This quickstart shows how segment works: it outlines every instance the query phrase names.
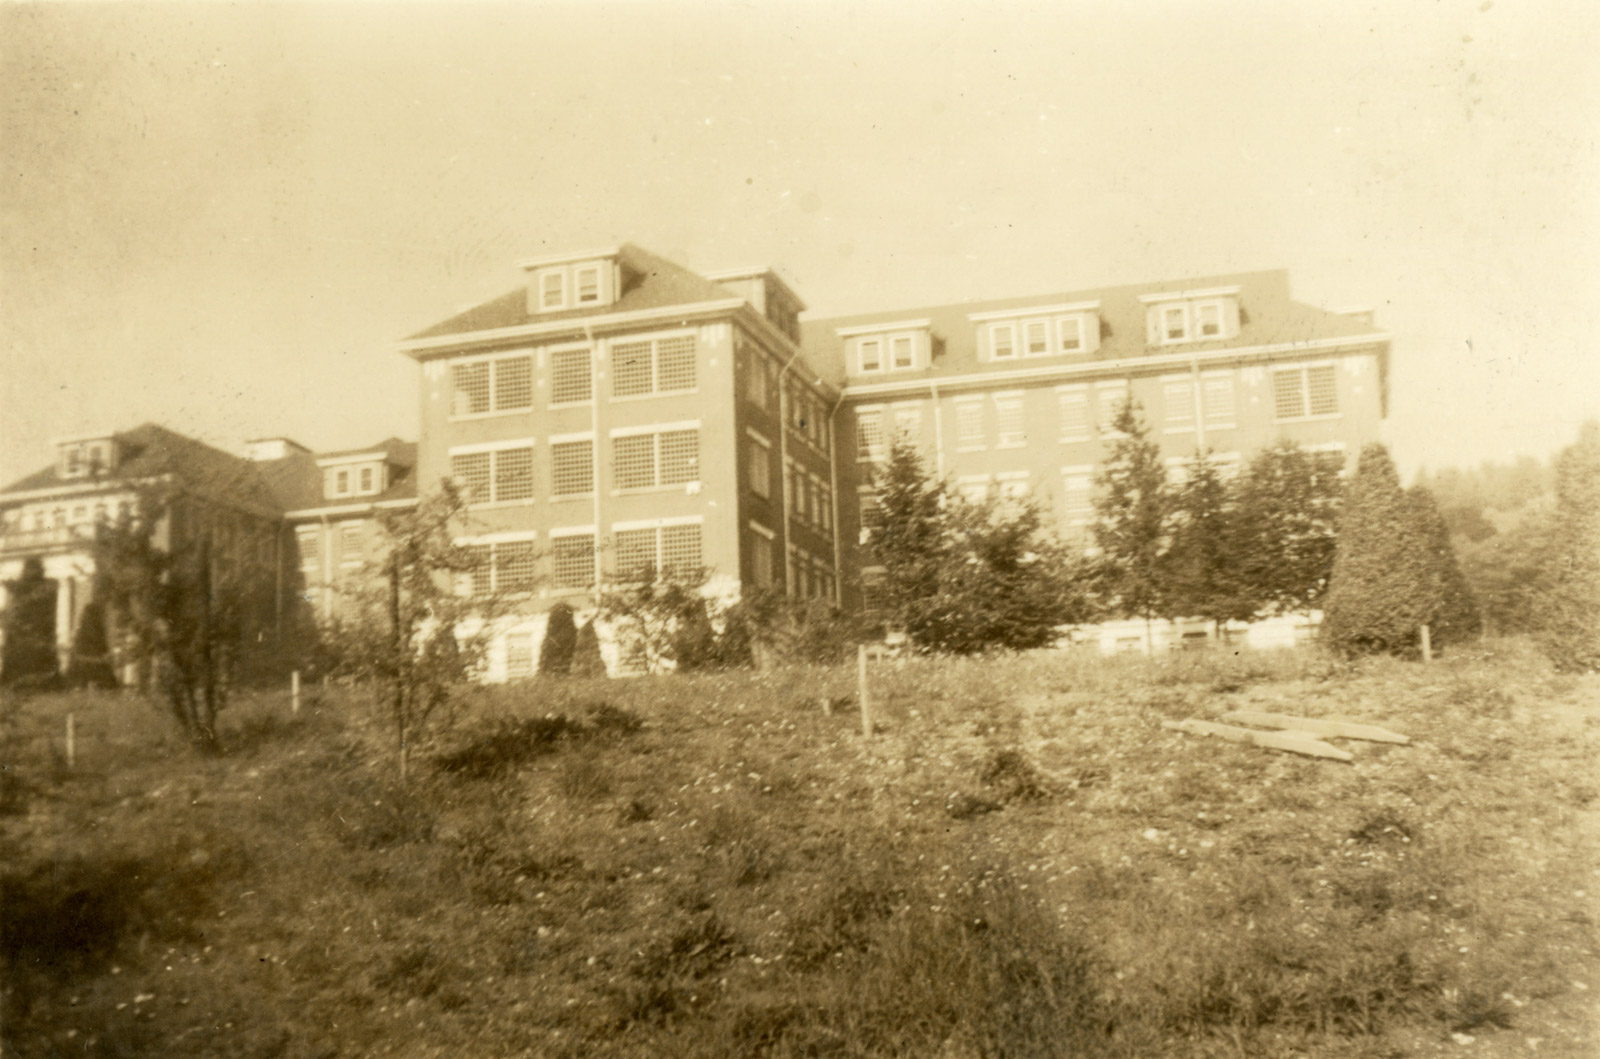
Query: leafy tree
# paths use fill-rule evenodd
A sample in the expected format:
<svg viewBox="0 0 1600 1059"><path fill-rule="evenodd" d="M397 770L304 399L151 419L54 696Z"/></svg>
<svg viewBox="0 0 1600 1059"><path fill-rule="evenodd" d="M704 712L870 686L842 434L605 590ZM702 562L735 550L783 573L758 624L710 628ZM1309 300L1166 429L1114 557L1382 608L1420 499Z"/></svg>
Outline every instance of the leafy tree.
<svg viewBox="0 0 1600 1059"><path fill-rule="evenodd" d="M1558 669L1581 672L1600 670L1600 422L1590 421L1583 425L1577 441L1562 452L1556 462L1556 497L1559 546L1551 590L1541 598L1538 608L1538 633L1540 642Z"/></svg>
<svg viewBox="0 0 1600 1059"><path fill-rule="evenodd" d="M1437 615L1443 594L1432 536L1419 517L1416 503L1404 493L1386 447L1375 443L1365 447L1347 492L1331 578L1325 600L1325 635L1334 648L1346 654L1411 652L1419 642L1419 628Z"/></svg>
<svg viewBox="0 0 1600 1059"><path fill-rule="evenodd" d="M1557 587L1560 558L1565 536L1560 529L1552 497L1541 504L1529 504L1515 525L1480 540L1464 540L1459 553L1462 571L1481 609L1486 631L1500 635L1539 631L1543 602Z"/></svg>
<svg viewBox="0 0 1600 1059"><path fill-rule="evenodd" d="M538 668L539 674L566 675L571 669L578 632L571 607L564 602L557 602L549 611L543 640L541 644Z"/></svg>
<svg viewBox="0 0 1600 1059"><path fill-rule="evenodd" d="M705 569L658 571L652 568L641 572L636 579L616 582L602 588L597 602L600 614L614 623L620 640L640 650L647 670L656 672L671 668L681 671L724 668L748 664L748 643L736 632L731 636L725 618L726 607L707 598L704 590L709 576Z"/></svg>
<svg viewBox="0 0 1600 1059"><path fill-rule="evenodd" d="M1211 452L1197 452L1183 485L1171 490L1170 542L1162 561L1168 617L1197 617L1221 623L1252 618L1257 608L1242 584L1240 551L1236 531L1238 513L1234 498Z"/></svg>
<svg viewBox="0 0 1600 1059"><path fill-rule="evenodd" d="M1457 560L1446 523L1429 491L1419 486L1415 486L1406 493L1414 509L1414 516L1426 540L1431 564L1435 606L1427 621L1431 642L1439 646L1465 642L1478 636L1483 628L1477 604Z"/></svg>
<svg viewBox="0 0 1600 1059"><path fill-rule="evenodd" d="M1041 510L1031 501L1008 500L973 503L956 500L944 484L926 473L920 456L911 445L896 440L876 481L882 528L875 530L869 544L873 559L884 568L884 591L891 623L903 629L911 643L926 650L969 654L991 648L1025 649L1052 643L1060 625L1084 619L1083 575L1066 549L1044 535Z"/></svg>
<svg viewBox="0 0 1600 1059"><path fill-rule="evenodd" d="M410 746L420 738L432 714L450 704L453 694L480 669L504 602L459 590L459 583L481 573L484 559L474 549L455 544L455 531L465 507L465 497L448 479L435 494L422 499L413 509L379 512L381 562L375 576L345 585L342 612L325 630L335 673L374 686L395 733L401 779L407 778Z"/></svg>
<svg viewBox="0 0 1600 1059"><path fill-rule="evenodd" d="M1120 435L1097 476L1097 522L1093 531L1102 557L1100 585L1113 611L1125 617L1143 617L1147 622L1163 614L1166 607L1164 558L1168 545L1171 504L1163 461L1135 402L1125 401L1113 421L1113 429Z"/></svg>
<svg viewBox="0 0 1600 1059"><path fill-rule="evenodd" d="M747 588L725 617L730 629L750 643L753 664L759 665L804 663L837 664L849 658L864 635L855 616L841 612L830 600L787 597L780 589Z"/></svg>
<svg viewBox="0 0 1600 1059"><path fill-rule="evenodd" d="M0 683L9 686L41 686L55 680L58 668L55 634L57 584L45 577L41 559L29 558L24 561L19 579L6 582L6 607L0 623L3 634L3 651L0 655Z"/></svg>
<svg viewBox="0 0 1600 1059"><path fill-rule="evenodd" d="M1321 606L1332 573L1344 487L1339 475L1343 458L1333 454L1311 452L1289 441L1258 451L1245 469L1236 487L1236 517L1231 546L1238 564L1238 605L1234 618L1247 621L1264 613L1308 613Z"/></svg>

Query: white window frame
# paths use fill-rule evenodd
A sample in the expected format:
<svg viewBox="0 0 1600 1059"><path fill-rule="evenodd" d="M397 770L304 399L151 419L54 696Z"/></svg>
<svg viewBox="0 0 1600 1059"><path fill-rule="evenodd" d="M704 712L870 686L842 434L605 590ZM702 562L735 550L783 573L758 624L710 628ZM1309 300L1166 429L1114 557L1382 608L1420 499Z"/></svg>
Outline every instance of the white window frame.
<svg viewBox="0 0 1600 1059"><path fill-rule="evenodd" d="M1095 522L1094 495L1094 476L1096 468L1091 464L1065 466L1061 468L1063 506L1062 512L1068 526L1087 526ZM1080 517L1072 517L1074 513L1071 501L1075 491L1071 484L1080 480L1085 483L1086 488L1081 491L1087 502Z"/></svg>
<svg viewBox="0 0 1600 1059"><path fill-rule="evenodd" d="M1159 380L1162 394L1162 430L1164 434L1194 434L1199 417L1199 401L1194 378L1190 374L1162 376ZM1186 394L1188 405L1187 426L1180 422L1174 425L1170 396L1171 390L1182 385Z"/></svg>
<svg viewBox="0 0 1600 1059"><path fill-rule="evenodd" d="M697 331L693 329L677 329L672 331L613 338L605 345L605 353L611 385L608 401L613 404L698 393L702 373L700 362L701 346ZM614 346L641 344L650 344L650 366L651 388L645 392L619 396L615 394L616 376ZM693 344L695 360L695 385L689 388L665 390L661 389L661 343L678 338L689 338Z"/></svg>
<svg viewBox="0 0 1600 1059"><path fill-rule="evenodd" d="M611 523L610 536L614 543L617 533L654 529L655 533L654 540L654 559L652 564L658 576L662 573L662 565L663 529L692 525L701 527L701 566L705 565L704 517L700 515L691 515L626 521ZM614 570L613 573L620 576L620 572Z"/></svg>
<svg viewBox="0 0 1600 1059"><path fill-rule="evenodd" d="M1026 419L1026 404L1024 391L1017 390L995 393L991 395L995 411L996 435L996 449L1023 448L1027 442ZM1009 437L1003 427L1006 408L1015 406L1017 421L1016 437Z"/></svg>
<svg viewBox="0 0 1600 1059"><path fill-rule="evenodd" d="M508 415L525 414L533 409L538 382L537 375L540 357L537 351L530 349L518 349L485 356L456 357L448 362L446 374L450 406L447 421L476 420ZM455 413L454 408L455 390L454 373L458 367L470 367L479 364L486 364L488 373L488 409L482 412ZM498 390L498 362L514 360L522 357L529 361L529 395L527 404L502 408L496 406Z"/></svg>
<svg viewBox="0 0 1600 1059"><path fill-rule="evenodd" d="M859 406L855 409L857 462L862 463L880 462L886 458L889 446L890 438L885 429L887 414L887 406L880 404ZM876 447L862 444L862 421L869 416L876 420L879 440Z"/></svg>
<svg viewBox="0 0 1600 1059"><path fill-rule="evenodd" d="M1051 321L1048 317L1030 317L1020 321L1022 342L1021 351L1024 357L1032 358L1055 355L1052 343L1053 339ZM1033 339L1030 333L1036 327L1039 333L1042 349L1038 352L1032 351Z"/></svg>
<svg viewBox="0 0 1600 1059"><path fill-rule="evenodd" d="M885 336L866 336L856 340L857 364L858 372L864 374L883 373L886 360L884 356ZM874 358L870 367L867 358L867 351L869 347L874 351Z"/></svg>
<svg viewBox="0 0 1600 1059"><path fill-rule="evenodd" d="M1011 321L989 323L988 330L988 346L991 361L1010 361L1019 359L1019 348L1017 342L1017 328L1015 322ZM1007 335L1010 353L1001 354L998 336L1003 333Z"/></svg>
<svg viewBox="0 0 1600 1059"><path fill-rule="evenodd" d="M889 349L890 353L887 370L892 371L913 370L917 362L917 355L915 335L909 332L893 334L889 339ZM900 353L902 342L907 355L905 363L901 364Z"/></svg>
<svg viewBox="0 0 1600 1059"><path fill-rule="evenodd" d="M1055 318L1056 338L1056 351L1058 355L1081 355L1088 352L1089 346L1086 336L1086 320L1083 314L1074 314ZM1067 339L1070 331L1077 342L1073 348L1067 348Z"/></svg>
<svg viewBox="0 0 1600 1059"><path fill-rule="evenodd" d="M537 439L529 438L454 446L446 450L447 463L451 468L450 474L454 476L453 462L456 455L490 454L489 467L489 499L469 502L468 506L473 509L526 506L535 503L536 496L502 501L496 497L496 452L527 449L530 453L530 493L536 493L537 477Z"/></svg>
<svg viewBox="0 0 1600 1059"><path fill-rule="evenodd" d="M1016 470L996 473L995 477L998 498L1002 500L1018 500L1025 499L1031 495L1030 480L1030 472L1026 470ZM1015 488L1018 482L1023 483L1020 491Z"/></svg>
<svg viewBox="0 0 1600 1059"><path fill-rule="evenodd" d="M1192 303L1191 322L1191 341L1223 340L1226 336L1227 328L1226 305L1219 299L1208 299ZM1202 320L1205 310L1214 310L1216 314L1216 333L1212 335L1204 335Z"/></svg>
<svg viewBox="0 0 1600 1059"><path fill-rule="evenodd" d="M487 568L489 578L488 595L500 594L500 564L496 546L504 544L531 544L537 541L537 531L518 530L489 533L457 538L453 541L457 546L465 548L489 548ZM480 598L476 592L471 572L461 574L457 581L458 594L467 594L472 598ZM537 593L537 584L515 590L515 596L521 598ZM469 583L469 593L461 593L459 586L463 580ZM535 571L538 557L536 553L535 558ZM537 572L533 579L537 581Z"/></svg>
<svg viewBox="0 0 1600 1059"><path fill-rule="evenodd" d="M570 526L551 529L547 534L550 544L548 551L550 558L550 581L547 587L559 594L568 592L588 590L596 584L599 575L598 562L600 547L596 526L591 524L580 526ZM575 585L562 583L555 573L555 541L572 538L586 538L590 544L590 567L587 585Z"/></svg>
<svg viewBox="0 0 1600 1059"><path fill-rule="evenodd" d="M1206 431L1215 431L1236 429L1238 421L1238 399L1236 375L1232 368L1202 372L1200 382L1200 419ZM1229 395L1229 414L1226 419L1220 418L1213 419L1207 395L1208 384L1219 381L1226 382Z"/></svg>
<svg viewBox="0 0 1600 1059"><path fill-rule="evenodd" d="M538 274L539 294L539 312L555 312L567 308L567 277L565 268L553 268L542 271ZM553 305L550 298L552 280L554 280L555 292L557 296Z"/></svg>
<svg viewBox="0 0 1600 1059"><path fill-rule="evenodd" d="M549 495L552 500L568 500L592 497L598 485L599 475L594 433L590 431L551 435L547 440L547 446L551 454L550 467ZM590 478L591 486L589 490L572 493L557 493L557 477L554 454L557 446L561 446L587 443L589 447Z"/></svg>
<svg viewBox="0 0 1600 1059"><path fill-rule="evenodd" d="M662 435L690 431L702 434L702 421L698 419L668 423L645 424L613 428L607 434L613 443L610 454L613 462L612 481L616 481L614 439L630 436L652 435L653 471L653 484L648 486L612 487L611 496L633 495L651 492L682 490L702 480L701 475L686 482L662 483ZM704 450L697 446L696 469L697 475L704 469L700 461Z"/></svg>
<svg viewBox="0 0 1600 1059"><path fill-rule="evenodd" d="M1056 387L1057 399L1058 437L1060 443L1069 444L1077 444L1092 441L1096 435L1095 409L1087 384L1067 384ZM1084 414L1081 432L1074 434L1068 432L1065 418L1062 414L1064 407L1063 398L1070 394L1080 396Z"/></svg>
<svg viewBox="0 0 1600 1059"><path fill-rule="evenodd" d="M577 306L600 304L603 297L600 269L598 265L577 266L573 270L573 304ZM585 299L582 294L585 275L593 275L594 297Z"/></svg>
<svg viewBox="0 0 1600 1059"><path fill-rule="evenodd" d="M986 419L984 412L985 398L981 395L969 395L956 398L954 402L957 433L957 452L984 451L988 446L988 437ZM975 436L963 433L963 414L975 409L977 421L977 430Z"/></svg>
<svg viewBox="0 0 1600 1059"><path fill-rule="evenodd" d="M1158 317L1160 330L1161 344L1178 344L1188 342L1192 331L1190 307L1187 302L1161 304L1158 308ZM1177 313L1181 320L1181 333L1176 337L1172 336L1168 318L1169 313Z"/></svg>
<svg viewBox="0 0 1600 1059"><path fill-rule="evenodd" d="M1095 384L1094 428L1097 436L1103 439L1119 439L1127 435L1114 429L1111 425L1121 404L1131 401L1131 385L1124 381L1099 383ZM1118 399L1113 404L1107 405L1107 395L1116 395Z"/></svg>
<svg viewBox="0 0 1600 1059"><path fill-rule="evenodd" d="M591 345L584 343L549 347L540 351L541 367L546 367L549 375L550 397L547 405L552 408L581 407L591 404L595 400L597 376L595 351ZM589 397L575 400L558 400L556 396L555 373L555 361L557 357L580 353L585 355L588 367Z"/></svg>
<svg viewBox="0 0 1600 1059"><path fill-rule="evenodd" d="M956 494L963 502L971 504L981 504L986 502L989 497L990 476L986 474L970 474L957 477L956 482Z"/></svg>

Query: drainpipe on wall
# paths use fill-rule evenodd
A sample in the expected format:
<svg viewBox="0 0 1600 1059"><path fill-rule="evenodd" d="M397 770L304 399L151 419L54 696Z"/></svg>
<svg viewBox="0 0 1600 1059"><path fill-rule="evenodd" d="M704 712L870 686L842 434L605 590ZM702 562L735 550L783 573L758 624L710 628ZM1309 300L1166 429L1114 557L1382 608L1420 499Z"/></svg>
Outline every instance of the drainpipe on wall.
<svg viewBox="0 0 1600 1059"><path fill-rule="evenodd" d="M935 433L936 476L942 481L945 473L942 428L942 413L938 385L936 381L930 383L930 388L933 405Z"/></svg>
<svg viewBox="0 0 1600 1059"><path fill-rule="evenodd" d="M1196 447L1199 452L1205 451L1206 443L1202 402L1203 398L1203 388L1201 384L1199 362L1197 357L1191 359L1191 378L1193 398L1192 402L1196 421Z"/></svg>
<svg viewBox="0 0 1600 1059"><path fill-rule="evenodd" d="M788 406L785 381L790 368L800 354L798 349L784 365L778 376L779 398L780 495L779 508L779 522L783 532L785 591L786 597L794 595L793 565L789 558L793 548L790 538L789 514L788 510L790 482L789 468L787 456Z"/></svg>
<svg viewBox="0 0 1600 1059"><path fill-rule="evenodd" d="M591 418L593 473L593 492L592 515L594 526L593 571L594 579L594 594L597 601L601 582L601 480L600 473L602 448L599 430L600 373L598 369L600 362L599 348L594 338L591 322L585 321L583 325L586 339L591 349Z"/></svg>
<svg viewBox="0 0 1600 1059"><path fill-rule="evenodd" d="M842 608L842 574L839 512L840 502L838 483L838 441L836 427L836 415L844 400L843 389L830 412L828 418L830 464L831 515L834 579L834 605Z"/></svg>

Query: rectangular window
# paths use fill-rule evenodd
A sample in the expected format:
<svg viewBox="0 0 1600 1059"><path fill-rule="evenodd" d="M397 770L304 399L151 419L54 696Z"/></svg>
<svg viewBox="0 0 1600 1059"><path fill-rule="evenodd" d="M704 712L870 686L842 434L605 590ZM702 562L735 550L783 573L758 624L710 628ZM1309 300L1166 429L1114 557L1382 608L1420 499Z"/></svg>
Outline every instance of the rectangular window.
<svg viewBox="0 0 1600 1059"><path fill-rule="evenodd" d="M614 483L617 489L649 488L656 485L655 462L655 434L638 434L613 437L613 464Z"/></svg>
<svg viewBox="0 0 1600 1059"><path fill-rule="evenodd" d="M1098 416L1098 428L1101 436L1115 436L1114 423L1123 407L1128 401L1128 394L1126 384L1116 384L1097 387L1096 395Z"/></svg>
<svg viewBox="0 0 1600 1059"><path fill-rule="evenodd" d="M1199 303L1195 308L1196 320L1196 329L1200 338L1211 338L1222 337L1222 307L1218 302Z"/></svg>
<svg viewBox="0 0 1600 1059"><path fill-rule="evenodd" d="M551 496L577 496L592 493L595 487L594 476L594 446L591 440L555 442L550 445L552 467Z"/></svg>
<svg viewBox="0 0 1600 1059"><path fill-rule="evenodd" d="M467 545L464 550L467 556L468 568L462 575L466 583L468 593L475 597L487 596L493 593L493 545Z"/></svg>
<svg viewBox="0 0 1600 1059"><path fill-rule="evenodd" d="M989 479L987 475L970 475L960 477L957 481L956 490L959 497L966 502L974 504L981 504L987 500L989 488Z"/></svg>
<svg viewBox="0 0 1600 1059"><path fill-rule="evenodd" d="M895 369L908 369L914 366L914 347L912 335L901 335L893 337L891 345L892 351L892 364Z"/></svg>
<svg viewBox="0 0 1600 1059"><path fill-rule="evenodd" d="M994 398L996 418L998 447L1017 447L1025 444L1023 397L1019 395L996 396Z"/></svg>
<svg viewBox="0 0 1600 1059"><path fill-rule="evenodd" d="M490 411L490 369L487 360L465 364L452 365L452 378L453 394L451 414L456 416L482 414Z"/></svg>
<svg viewBox="0 0 1600 1059"><path fill-rule="evenodd" d="M702 565L701 526L698 522L653 528L619 530L614 533L617 576L624 580L643 580L651 571L660 574L691 574L700 570Z"/></svg>
<svg viewBox="0 0 1600 1059"><path fill-rule="evenodd" d="M344 497L350 495L350 469L337 469L334 474L334 488L333 495L337 497Z"/></svg>
<svg viewBox="0 0 1600 1059"><path fill-rule="evenodd" d="M771 456L770 446L765 440L747 436L747 485L755 495L764 498L770 498Z"/></svg>
<svg viewBox="0 0 1600 1059"><path fill-rule="evenodd" d="M1076 353L1082 351L1084 347L1083 334L1083 318L1076 316L1058 317L1056 321L1058 335L1059 351L1063 353Z"/></svg>
<svg viewBox="0 0 1600 1059"><path fill-rule="evenodd" d="M1047 355L1051 352L1049 346L1049 332L1048 321L1040 319L1027 321L1024 326L1024 336L1026 356L1038 356Z"/></svg>
<svg viewBox="0 0 1600 1059"><path fill-rule="evenodd" d="M545 310L559 309L565 306L565 276L563 272L557 271L551 271L543 274L540 281L541 289L541 307Z"/></svg>
<svg viewBox="0 0 1600 1059"><path fill-rule="evenodd" d="M999 496L1006 500L1017 500L1026 498L1029 494L1029 472L1025 471L1001 472L996 477Z"/></svg>
<svg viewBox="0 0 1600 1059"><path fill-rule="evenodd" d="M696 349L694 335L681 335L656 340L616 343L611 346L613 390L613 397L624 397L691 390L696 387Z"/></svg>
<svg viewBox="0 0 1600 1059"><path fill-rule="evenodd" d="M500 542L493 545L495 590L499 592L529 592L537 585L537 554L535 542L531 540Z"/></svg>
<svg viewBox="0 0 1600 1059"><path fill-rule="evenodd" d="M321 562L319 547L319 531L313 527L297 528L295 536L299 565L302 570L320 570Z"/></svg>
<svg viewBox="0 0 1600 1059"><path fill-rule="evenodd" d="M765 359L763 355L750 349L747 353L746 389L747 400L764 410L769 407L768 381L765 366Z"/></svg>
<svg viewBox="0 0 1600 1059"><path fill-rule="evenodd" d="M826 531L831 531L833 527L833 496L831 488L826 485L819 485L820 509L822 521L822 528Z"/></svg>
<svg viewBox="0 0 1600 1059"><path fill-rule="evenodd" d="M881 371L883 367L881 338L863 338L858 341L858 352L860 372L876 372Z"/></svg>
<svg viewBox="0 0 1600 1059"><path fill-rule="evenodd" d="M664 571L691 574L702 567L702 527L698 524L684 524L661 527L661 567Z"/></svg>
<svg viewBox="0 0 1600 1059"><path fill-rule="evenodd" d="M497 450L451 454L451 473L464 490L469 504L530 500L533 496L533 447L513 446Z"/></svg>
<svg viewBox="0 0 1600 1059"><path fill-rule="evenodd" d="M594 584L595 564L595 535L586 533L555 536L551 537L550 548L553 586L566 589L587 588Z"/></svg>
<svg viewBox="0 0 1600 1059"><path fill-rule="evenodd" d="M857 437L858 461L880 460L884 458L885 452L883 424L883 413L881 409L857 409Z"/></svg>
<svg viewBox="0 0 1600 1059"><path fill-rule="evenodd" d="M363 557L363 530L361 524L348 524L340 527L339 537L341 562L346 564L359 563Z"/></svg>
<svg viewBox="0 0 1600 1059"><path fill-rule="evenodd" d="M579 305L598 303L600 296L599 287L600 275L598 267L584 267L576 270L575 275L576 300Z"/></svg>
<svg viewBox="0 0 1600 1059"><path fill-rule="evenodd" d="M1164 427L1167 432L1188 431L1193 430L1195 425L1194 390L1192 381L1188 378L1163 381L1163 401L1165 413Z"/></svg>
<svg viewBox="0 0 1600 1059"><path fill-rule="evenodd" d="M369 494L376 491L375 482L375 469L368 466L359 469L359 491L363 494Z"/></svg>
<svg viewBox="0 0 1600 1059"><path fill-rule="evenodd" d="M883 514L881 502L875 493L868 487L863 487L858 493L859 519L861 528L865 531L871 531L881 528L883 521Z"/></svg>
<svg viewBox="0 0 1600 1059"><path fill-rule="evenodd" d="M957 423L958 447L973 449L985 447L986 437L984 427L984 406L980 400L958 402L955 407Z"/></svg>
<svg viewBox="0 0 1600 1059"><path fill-rule="evenodd" d="M893 409L893 420L896 437L906 443L916 443L921 436L922 414L920 406L901 406Z"/></svg>
<svg viewBox="0 0 1600 1059"><path fill-rule="evenodd" d="M1058 400L1060 424L1060 440L1064 442L1077 442L1090 440L1091 432L1088 392L1082 388L1058 390Z"/></svg>
<svg viewBox="0 0 1600 1059"><path fill-rule="evenodd" d="M1280 420L1337 414L1338 410L1335 370L1333 364L1305 368L1280 369L1273 372L1274 410L1276 419Z"/></svg>
<svg viewBox="0 0 1600 1059"><path fill-rule="evenodd" d="M533 360L531 356L518 356L498 359L490 362L493 368L493 411L525 410L532 407Z"/></svg>
<svg viewBox="0 0 1600 1059"><path fill-rule="evenodd" d="M1188 336L1188 315L1187 306L1167 306L1162 311L1162 333L1165 342L1176 342L1185 340Z"/></svg>
<svg viewBox="0 0 1600 1059"><path fill-rule="evenodd" d="M773 554L773 545L771 540L760 532L752 531L750 538L751 574L752 580L758 585L764 587L770 586L774 580L772 568Z"/></svg>
<svg viewBox="0 0 1600 1059"><path fill-rule="evenodd" d="M531 678L534 674L533 634L526 632L512 632L505 635L505 671L507 680L521 680Z"/></svg>
<svg viewBox="0 0 1600 1059"><path fill-rule="evenodd" d="M861 571L860 590L863 610L868 613L878 613L887 607L885 576L883 568L868 568Z"/></svg>
<svg viewBox="0 0 1600 1059"><path fill-rule="evenodd" d="M1064 514L1068 525L1085 525L1094 518L1093 495L1093 474L1091 468L1073 468L1063 472L1064 504Z"/></svg>
<svg viewBox="0 0 1600 1059"><path fill-rule="evenodd" d="M990 329L991 357L996 360L1011 359L1016 355L1015 340L1015 328L1013 324L1005 323L1003 324L991 324Z"/></svg>
<svg viewBox="0 0 1600 1059"><path fill-rule="evenodd" d="M657 570L656 544L657 540L657 530L653 528L618 531L614 533L615 565L616 576L623 581L644 580Z"/></svg>
<svg viewBox="0 0 1600 1059"><path fill-rule="evenodd" d="M1234 378L1232 373L1203 377L1202 384L1203 413L1205 425L1209 429L1231 428L1235 423L1235 399Z"/></svg>
<svg viewBox="0 0 1600 1059"><path fill-rule="evenodd" d="M698 480L698 446L699 430L682 430L659 434L660 464L660 479L662 485L682 484Z"/></svg>
<svg viewBox="0 0 1600 1059"><path fill-rule="evenodd" d="M550 356L551 386L551 402L557 404L583 402L592 400L592 361L591 352L588 348L553 351Z"/></svg>

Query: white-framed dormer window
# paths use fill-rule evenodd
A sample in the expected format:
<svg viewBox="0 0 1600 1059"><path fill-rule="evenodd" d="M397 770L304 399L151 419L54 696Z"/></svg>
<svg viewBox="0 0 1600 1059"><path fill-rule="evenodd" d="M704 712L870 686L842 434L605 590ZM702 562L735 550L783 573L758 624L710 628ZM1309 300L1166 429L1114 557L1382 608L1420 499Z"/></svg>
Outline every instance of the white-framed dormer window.
<svg viewBox="0 0 1600 1059"><path fill-rule="evenodd" d="M549 311L564 308L566 303L565 290L565 273L560 270L552 270L543 273L539 278L540 292L540 305L542 310Z"/></svg>
<svg viewBox="0 0 1600 1059"><path fill-rule="evenodd" d="M1194 304L1194 327L1195 337L1199 339L1220 338L1223 334L1223 304L1219 301L1207 301Z"/></svg>
<svg viewBox="0 0 1600 1059"><path fill-rule="evenodd" d="M1050 347L1050 322L1046 319L1033 319L1023 323L1024 354L1031 357L1049 355L1052 351Z"/></svg>
<svg viewBox="0 0 1600 1059"><path fill-rule="evenodd" d="M1140 296L1140 301L1147 305L1147 341L1154 346L1204 341L1216 341L1235 337L1238 331L1239 317L1237 306L1238 286L1155 293Z"/></svg>
<svg viewBox="0 0 1600 1059"><path fill-rule="evenodd" d="M586 266L575 269L574 274L575 300L577 305L597 304L600 300L600 271L598 266Z"/></svg>
<svg viewBox="0 0 1600 1059"><path fill-rule="evenodd" d="M1163 342L1183 342L1189 338L1189 313L1187 304L1163 306L1161 310L1161 333Z"/></svg>
<svg viewBox="0 0 1600 1059"><path fill-rule="evenodd" d="M1085 351L1084 332L1084 316L1073 315L1055 318L1059 352L1065 354L1073 354Z"/></svg>
<svg viewBox="0 0 1600 1059"><path fill-rule="evenodd" d="M892 336L890 340L891 348L891 367L895 370L911 369L915 363L915 350L913 336L906 334Z"/></svg>
<svg viewBox="0 0 1600 1059"><path fill-rule="evenodd" d="M883 371L882 339L877 337L861 338L858 343L858 366L860 371L864 373Z"/></svg>
<svg viewBox="0 0 1600 1059"><path fill-rule="evenodd" d="M992 359L999 360L1013 359L1016 355L1016 329L1014 324L1009 322L992 324L989 329L990 341L990 351Z"/></svg>

